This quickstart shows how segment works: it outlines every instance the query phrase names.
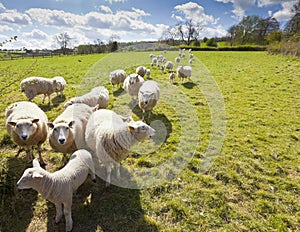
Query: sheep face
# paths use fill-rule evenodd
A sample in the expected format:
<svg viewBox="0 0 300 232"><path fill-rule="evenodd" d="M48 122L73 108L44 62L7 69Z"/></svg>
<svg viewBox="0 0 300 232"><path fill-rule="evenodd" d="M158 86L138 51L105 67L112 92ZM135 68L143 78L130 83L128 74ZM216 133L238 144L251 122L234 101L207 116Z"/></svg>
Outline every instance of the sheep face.
<svg viewBox="0 0 300 232"><path fill-rule="evenodd" d="M74 121L70 121L72 122L66 123L64 122L55 124L55 125L52 123L48 123L49 128L52 129L52 133L51 133L55 138L56 139L58 144L64 145L67 141L70 133L70 131L75 122Z"/></svg>
<svg viewBox="0 0 300 232"><path fill-rule="evenodd" d="M133 122L135 121L130 121L128 124L129 131L134 135L135 139L138 139L136 140L141 141L152 138L155 134L156 133L155 129L154 129L145 123L141 121Z"/></svg>
<svg viewBox="0 0 300 232"><path fill-rule="evenodd" d="M155 98L154 93L150 92L141 92L142 96L143 99L140 101L140 106L143 108L145 108L151 99L152 100L158 100L156 99Z"/></svg>
<svg viewBox="0 0 300 232"><path fill-rule="evenodd" d="M21 119L17 121L12 121L8 122L8 125L12 127L13 127L14 132L19 135L20 140L25 141L29 139L31 135L35 134L35 131L36 133L38 127L37 122L40 120L38 119Z"/></svg>
<svg viewBox="0 0 300 232"><path fill-rule="evenodd" d="M130 85L134 85L135 83L139 82L139 80L138 75L131 75L129 79L129 83Z"/></svg>
<svg viewBox="0 0 300 232"><path fill-rule="evenodd" d="M26 169L20 179L18 180L17 185L18 189L27 189L34 188L38 181L39 180L43 177L42 170L39 163L37 159L34 159L33 162L33 168L30 168Z"/></svg>

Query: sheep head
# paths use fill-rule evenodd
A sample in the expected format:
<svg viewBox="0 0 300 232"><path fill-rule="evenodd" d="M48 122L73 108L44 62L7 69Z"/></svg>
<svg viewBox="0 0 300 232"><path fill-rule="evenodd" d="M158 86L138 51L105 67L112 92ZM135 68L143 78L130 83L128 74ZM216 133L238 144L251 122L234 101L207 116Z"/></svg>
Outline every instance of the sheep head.
<svg viewBox="0 0 300 232"><path fill-rule="evenodd" d="M130 132L134 135L135 139L136 139L139 141L141 141L152 138L155 134L156 133L155 129L154 129L145 123L141 121L133 122L135 121L130 121L128 124L128 128Z"/></svg>
<svg viewBox="0 0 300 232"><path fill-rule="evenodd" d="M68 139L72 132L70 132L73 127L75 121L73 120L68 123L64 122L60 122L56 124L50 123L47 124L50 129L52 130L50 134L54 136L57 141L58 144L63 145L68 141Z"/></svg>
<svg viewBox="0 0 300 232"><path fill-rule="evenodd" d="M8 124L9 126L13 127L14 132L19 135L19 138L23 141L25 141L29 139L31 135L35 134L35 131L36 133L38 127L37 122L38 124L39 119L20 119L16 121L9 121Z"/></svg>

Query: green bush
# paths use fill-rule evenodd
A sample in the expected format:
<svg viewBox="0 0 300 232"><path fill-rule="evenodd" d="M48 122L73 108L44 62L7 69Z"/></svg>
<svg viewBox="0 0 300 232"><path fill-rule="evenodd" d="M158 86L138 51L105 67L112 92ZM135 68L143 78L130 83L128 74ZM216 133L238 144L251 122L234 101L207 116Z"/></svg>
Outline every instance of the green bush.
<svg viewBox="0 0 300 232"><path fill-rule="evenodd" d="M216 41L215 42L215 38L211 38L207 40L206 45L212 47L217 47L218 45Z"/></svg>

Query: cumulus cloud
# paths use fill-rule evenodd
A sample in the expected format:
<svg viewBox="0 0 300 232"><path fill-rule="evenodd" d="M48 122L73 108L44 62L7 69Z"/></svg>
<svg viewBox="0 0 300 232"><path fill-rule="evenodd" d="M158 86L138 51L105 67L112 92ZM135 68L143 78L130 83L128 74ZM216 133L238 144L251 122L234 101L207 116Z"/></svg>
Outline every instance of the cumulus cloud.
<svg viewBox="0 0 300 232"><path fill-rule="evenodd" d="M14 29L6 25L0 25L0 32L10 31L14 31L12 30Z"/></svg>
<svg viewBox="0 0 300 232"><path fill-rule="evenodd" d="M2 3L0 1L0 13L3 13L6 9Z"/></svg>
<svg viewBox="0 0 300 232"><path fill-rule="evenodd" d="M256 2L256 0L216 0L214 1L226 3L231 3L233 4L233 8L232 12L237 19L241 19L245 14L245 11L251 8Z"/></svg>
<svg viewBox="0 0 300 232"><path fill-rule="evenodd" d="M26 14L21 13L16 11L17 10L5 10L4 12L0 13L0 21L3 22L15 24L20 25L27 25L32 24L31 18Z"/></svg>
<svg viewBox="0 0 300 232"><path fill-rule="evenodd" d="M100 10L106 13L113 13L111 9L109 7L102 5L99 7Z"/></svg>
<svg viewBox="0 0 300 232"><path fill-rule="evenodd" d="M183 21L185 19L192 20L197 23L199 23L203 25L212 24L214 24L218 21L211 15L209 15L205 14L204 9L201 5L196 4L198 3L190 2L189 2L184 4L175 6L174 8L176 12L174 13L173 13L172 17L179 21Z"/></svg>
<svg viewBox="0 0 300 232"><path fill-rule="evenodd" d="M291 12L291 10L293 7L293 5L297 2L293 1L289 1L291 2L283 2L282 5L282 10L280 10L274 13L273 16L274 17L279 21L286 21L292 18L294 14L294 13Z"/></svg>
<svg viewBox="0 0 300 232"><path fill-rule="evenodd" d="M111 3L109 4L118 3L123 3L126 1L124 0L106 0L104 1Z"/></svg>
<svg viewBox="0 0 300 232"><path fill-rule="evenodd" d="M28 38L31 38L39 40L44 40L48 38L48 35L44 32L40 30L36 29L34 29L30 32L24 32L22 35Z"/></svg>

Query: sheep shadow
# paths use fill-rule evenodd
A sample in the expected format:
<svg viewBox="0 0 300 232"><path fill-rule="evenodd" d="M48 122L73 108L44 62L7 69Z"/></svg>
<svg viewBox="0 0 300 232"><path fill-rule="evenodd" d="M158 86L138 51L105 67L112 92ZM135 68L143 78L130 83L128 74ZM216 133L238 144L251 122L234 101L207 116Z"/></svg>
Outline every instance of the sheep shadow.
<svg viewBox="0 0 300 232"><path fill-rule="evenodd" d="M4 166L5 160L1 160L0 175L0 197L1 201L0 214L0 231L26 231L26 230L30 224L33 217L33 204L37 201L38 197L38 193L36 191L28 190L17 190L16 183L23 173L25 169L31 166L28 161L28 158L25 156L24 158L20 157L18 158L13 155L7 159L7 164L8 165Z"/></svg>
<svg viewBox="0 0 300 232"><path fill-rule="evenodd" d="M112 185L106 189L104 180L97 178L97 183L92 183L89 177L86 182L81 186L79 188L73 198L72 214L73 222L73 232L100 231L114 232L131 231L151 231L155 232L158 231L156 226L146 221L144 216L144 212L141 205L140 190L123 188ZM63 219L61 223L55 224L54 220L55 214L55 205L49 202L48 224L47 231L65 231L65 220Z"/></svg>
<svg viewBox="0 0 300 232"><path fill-rule="evenodd" d="M60 95L56 96L50 100L50 103L49 104L46 98L44 105L43 103L38 104L39 107L45 112L51 111L53 108L57 108L60 104L64 102L66 99L65 95L61 96Z"/></svg>
<svg viewBox="0 0 300 232"><path fill-rule="evenodd" d="M121 86L119 89L113 92L113 96L116 97L118 97L127 93L125 91Z"/></svg>
<svg viewBox="0 0 300 232"><path fill-rule="evenodd" d="M182 84L185 88L190 89L195 88L193 87L198 86L194 83L189 81L187 82L186 82Z"/></svg>

